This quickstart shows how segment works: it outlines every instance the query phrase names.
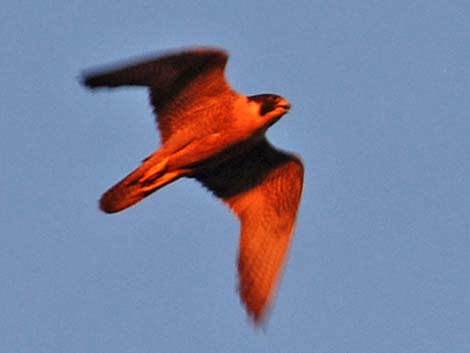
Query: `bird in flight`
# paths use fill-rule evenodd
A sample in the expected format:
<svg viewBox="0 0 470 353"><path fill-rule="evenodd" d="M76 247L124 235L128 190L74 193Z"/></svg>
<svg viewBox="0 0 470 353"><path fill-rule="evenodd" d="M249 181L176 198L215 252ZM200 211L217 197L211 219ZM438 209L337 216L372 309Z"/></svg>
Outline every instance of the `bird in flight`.
<svg viewBox="0 0 470 353"><path fill-rule="evenodd" d="M195 48L142 59L138 61L85 72L82 77L83 84L92 89L104 87L111 88L122 86L147 86L161 137L161 146L128 175L104 193L100 200L100 209L107 213L119 212L135 204L164 186L182 177L194 178L225 202L239 218L241 225L240 246L238 260L239 281L238 286L239 293L249 315L257 326L263 323L276 291L292 238L303 186L303 164L297 156L276 149L267 140L265 134L267 129L287 113L292 105L283 97L273 94L246 96L235 91L225 79L225 68L229 55L221 49L207 48Z"/></svg>

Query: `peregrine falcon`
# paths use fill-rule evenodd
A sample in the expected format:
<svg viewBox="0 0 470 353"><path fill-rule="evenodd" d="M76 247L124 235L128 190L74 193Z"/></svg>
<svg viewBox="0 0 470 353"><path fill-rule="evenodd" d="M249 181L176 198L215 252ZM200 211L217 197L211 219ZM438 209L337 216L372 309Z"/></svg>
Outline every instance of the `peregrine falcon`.
<svg viewBox="0 0 470 353"><path fill-rule="evenodd" d="M238 265L239 278L238 291L249 315L257 326L263 322L274 297L291 242L303 185L303 164L297 156L276 149L267 140L265 134L268 128L280 119L291 107L290 103L280 95L270 94L246 96L237 92L230 86L225 77L225 68L229 55L221 49L207 48L197 48L144 58L135 62L84 72L81 83L90 88L129 86L147 86L161 137L161 146L142 162L140 166L103 194L100 200L100 209L107 213L115 213L130 207L164 186L183 177L194 178L200 182L228 205L240 220L241 232Z"/></svg>

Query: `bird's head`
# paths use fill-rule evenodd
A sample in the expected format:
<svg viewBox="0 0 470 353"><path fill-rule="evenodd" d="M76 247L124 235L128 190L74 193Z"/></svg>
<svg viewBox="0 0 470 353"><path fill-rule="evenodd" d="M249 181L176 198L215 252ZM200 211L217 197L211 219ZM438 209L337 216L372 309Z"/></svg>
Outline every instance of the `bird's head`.
<svg viewBox="0 0 470 353"><path fill-rule="evenodd" d="M234 128L236 124L235 130L243 131L246 136L262 135L271 126L280 119L283 115L287 113L291 106L289 102L283 97L273 94L259 94L261 95L250 96L248 97L240 95L233 108L235 113L234 116Z"/></svg>
<svg viewBox="0 0 470 353"><path fill-rule="evenodd" d="M287 113L291 106L288 100L278 95L272 94L261 94L257 95L248 97L249 104L252 105L266 125L268 127L275 123L277 120Z"/></svg>

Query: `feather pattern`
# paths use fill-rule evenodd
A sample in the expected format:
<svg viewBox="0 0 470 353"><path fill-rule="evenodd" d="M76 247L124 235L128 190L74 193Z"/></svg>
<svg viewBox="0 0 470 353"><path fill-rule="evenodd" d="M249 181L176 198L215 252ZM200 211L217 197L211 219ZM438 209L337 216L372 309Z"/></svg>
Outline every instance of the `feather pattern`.
<svg viewBox="0 0 470 353"><path fill-rule="evenodd" d="M249 312L256 323L262 322L274 295L290 245L301 194L303 181L303 166L300 160L293 155L276 150L264 139L250 150L206 171L202 166L201 171L195 177L229 205L239 218L241 223L241 232L238 264L239 280L239 292Z"/></svg>
<svg viewBox="0 0 470 353"><path fill-rule="evenodd" d="M263 322L273 300L292 239L293 231L302 192L303 178L303 166L301 160L292 154L280 151L269 144L265 137L265 131L290 109L290 103L279 95L265 94L247 97L238 93L227 83L224 72L228 57L225 51L219 49L201 48L151 57L84 73L82 83L90 88L129 86L147 86L162 139L162 146L146 159L132 172L103 194L99 206L106 213L115 213L132 206L162 187L184 176L197 179L230 207L239 218L241 226L240 245L238 261L239 282L238 290L249 314L257 325Z"/></svg>

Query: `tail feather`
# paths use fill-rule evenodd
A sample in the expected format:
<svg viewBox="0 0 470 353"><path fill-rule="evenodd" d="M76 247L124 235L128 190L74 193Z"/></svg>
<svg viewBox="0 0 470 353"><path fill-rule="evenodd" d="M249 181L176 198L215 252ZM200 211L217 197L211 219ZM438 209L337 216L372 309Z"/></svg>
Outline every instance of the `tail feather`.
<svg viewBox="0 0 470 353"><path fill-rule="evenodd" d="M164 169L166 163L162 163L162 170L157 170L155 167L159 165L154 162L153 156L146 160L143 164L103 194L99 203L101 210L107 213L115 213L123 210L137 203L157 190L183 176L184 171L175 171L169 172Z"/></svg>

